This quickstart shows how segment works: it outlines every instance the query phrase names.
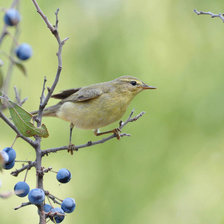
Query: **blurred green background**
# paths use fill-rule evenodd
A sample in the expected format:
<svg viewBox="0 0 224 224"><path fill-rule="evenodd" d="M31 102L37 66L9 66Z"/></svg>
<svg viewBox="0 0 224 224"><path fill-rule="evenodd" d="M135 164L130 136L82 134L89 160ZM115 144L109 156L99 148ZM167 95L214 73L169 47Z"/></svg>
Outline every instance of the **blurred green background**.
<svg viewBox="0 0 224 224"><path fill-rule="evenodd" d="M60 198L72 197L76 199L77 205L75 212L67 216L63 223L122 224L150 224L224 224L224 87L224 69L223 65L224 51L223 39L224 33L224 25L220 19L212 19L208 16L198 16L192 12L194 8L215 13L223 12L223 1L219 0L210 1L204 0L193 1L175 0L71 0L64 1L54 0L38 0L39 4L53 24L55 20L54 12L59 8L59 29L62 38L70 37L63 49L63 71L56 91L111 80L121 75L133 75L159 88L155 91L143 92L134 99L123 119L127 117L134 107L137 114L142 111L147 112L140 120L127 126L124 131L131 134L131 138L124 138L119 141L115 139L103 144L81 150L73 156L65 152L60 152L44 158L44 165L55 170L65 167L72 171L72 179L69 184L61 185L56 181L54 172L45 175L44 188ZM26 42L32 45L34 52L33 58L25 63L29 77L25 77L15 68L11 84L10 97L14 97L12 88L15 84L22 92L22 97L30 97L24 108L30 111L37 109L44 76L47 76L49 87L53 81L57 66L57 44L35 9L31 1L21 1L20 9L22 16L20 42ZM35 206L29 206L14 212L13 208L28 200L14 197L0 201L0 224L10 223L25 224L31 219L33 223L39 223ZM61 120L45 117L44 122L47 126L51 136L43 140L42 145L43 149L68 144L69 124ZM14 146L17 152L17 159L34 160L34 151L20 139ZM0 120L0 148L12 145L15 134ZM17 178L9 176L10 171L4 171L0 176L2 183L1 192L11 190L16 182L23 180L24 172ZM99 139L90 131L74 130L73 140L76 145ZM28 175L28 182L31 188L35 188L35 174L32 170ZM11 1L0 0L0 7L9 7ZM6 48L11 41L8 37L4 42ZM116 123L107 128L117 127ZM51 100L49 104L54 104L56 100ZM22 164L16 164L17 169Z"/></svg>

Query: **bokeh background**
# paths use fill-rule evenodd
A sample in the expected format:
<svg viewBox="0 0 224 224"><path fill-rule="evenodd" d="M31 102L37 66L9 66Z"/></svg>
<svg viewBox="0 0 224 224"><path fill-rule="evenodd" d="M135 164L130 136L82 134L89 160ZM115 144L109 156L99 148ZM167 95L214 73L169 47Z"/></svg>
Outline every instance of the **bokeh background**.
<svg viewBox="0 0 224 224"><path fill-rule="evenodd" d="M131 138L124 138L119 141L115 139L103 144L81 150L73 156L65 152L56 153L44 158L44 166L51 167L56 171L61 168L68 168L72 173L72 181L64 185L57 183L54 173L46 174L44 183L45 189L61 198L72 197L76 199L77 205L75 212L67 216L63 223L122 224L151 224L224 224L224 77L224 68L223 64L224 52L223 38L224 34L224 25L219 18L212 19L208 16L198 16L192 12L194 8L215 13L223 12L223 1L165 0L69 0L65 1L53 0L39 0L39 5L53 24L55 20L54 12L59 8L59 30L62 38L70 37L63 49L63 71L56 91L111 80L121 75L134 75L159 89L142 93L134 99L123 119L127 118L133 107L136 113L143 111L147 112L140 120L127 126L124 131L131 134ZM32 45L34 53L33 57L25 63L29 77L25 77L15 67L9 96L14 99L13 85L22 90L22 97L29 96L24 108L30 111L37 109L44 76L47 76L49 87L53 81L57 66L57 44L35 9L31 1L21 1L20 8L22 16L20 42L26 42ZM0 201L0 224L24 224L28 222L39 223L35 206L30 206L16 211L12 209L28 199L13 197ZM43 149L67 144L68 140L69 124L61 120L45 117L44 122L47 126L51 136L43 140L42 145ZM34 160L34 152L23 140L18 140L14 147L17 153L17 159ZM10 176L10 171L4 171L0 176L2 183L1 192L12 190L15 183L24 179L24 172L17 178ZM12 145L15 134L0 120L0 148ZM99 139L90 131L74 130L73 140L76 145ZM35 173L30 170L27 180L31 187L35 188ZM0 0L0 7L10 7L11 1ZM7 38L4 42L5 51L11 40ZM51 100L49 104L54 104L56 100ZM118 125L113 123L108 129ZM22 164L16 164L17 169Z"/></svg>

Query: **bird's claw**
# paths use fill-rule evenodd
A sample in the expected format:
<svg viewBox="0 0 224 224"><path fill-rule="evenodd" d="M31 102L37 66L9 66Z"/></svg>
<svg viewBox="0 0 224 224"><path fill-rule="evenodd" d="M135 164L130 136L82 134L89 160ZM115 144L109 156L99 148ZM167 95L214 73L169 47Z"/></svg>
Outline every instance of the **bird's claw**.
<svg viewBox="0 0 224 224"><path fill-rule="evenodd" d="M121 131L120 128L115 128L113 131L113 132L118 140L120 140L120 135Z"/></svg>

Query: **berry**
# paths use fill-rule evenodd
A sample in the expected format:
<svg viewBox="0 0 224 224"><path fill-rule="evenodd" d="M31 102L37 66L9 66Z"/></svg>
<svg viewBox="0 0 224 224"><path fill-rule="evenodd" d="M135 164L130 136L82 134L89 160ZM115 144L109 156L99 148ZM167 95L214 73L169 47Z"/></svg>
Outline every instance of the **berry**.
<svg viewBox="0 0 224 224"><path fill-rule="evenodd" d="M7 153L9 158L7 162L8 163L9 163L15 160L16 156L16 153L14 149L10 147L7 147L2 150L3 151Z"/></svg>
<svg viewBox="0 0 224 224"><path fill-rule="evenodd" d="M44 204L44 211L45 213L49 213L51 210L52 209L54 208L52 206L48 204ZM48 214L45 214L45 218L49 217L48 216Z"/></svg>
<svg viewBox="0 0 224 224"><path fill-rule="evenodd" d="M54 222L55 220L56 223L60 223L64 220L65 214L64 216L64 211L60 208L59 207L51 209L51 212L54 213L61 213L59 214L61 215L57 214L52 217L51 216L51 220Z"/></svg>
<svg viewBox="0 0 224 224"><path fill-rule="evenodd" d="M64 212L68 213L72 213L74 210L76 206L75 201L75 200L71 198L67 198L65 199L64 199L61 205L61 209L62 208Z"/></svg>
<svg viewBox="0 0 224 224"><path fill-rule="evenodd" d="M38 188L34 188L36 189L33 189L29 192L28 197L29 201L33 204L39 205L43 203L41 202L43 202L45 198L45 194L43 190Z"/></svg>
<svg viewBox="0 0 224 224"><path fill-rule="evenodd" d="M24 197L28 194L30 189L29 185L25 182L18 182L14 187L15 194L20 197Z"/></svg>
<svg viewBox="0 0 224 224"><path fill-rule="evenodd" d="M44 204L44 210L46 213L50 212L51 208L52 209L54 208L52 206L48 204Z"/></svg>
<svg viewBox="0 0 224 224"><path fill-rule="evenodd" d="M30 45L25 43L24 43L20 45L15 49L16 56L21 60L25 60L29 59L32 55L32 49Z"/></svg>
<svg viewBox="0 0 224 224"><path fill-rule="evenodd" d="M20 19L20 15L18 11L14 9L10 9L8 10L7 10L4 16L4 21L6 25L11 26L15 26L19 23L21 18Z"/></svg>
<svg viewBox="0 0 224 224"><path fill-rule="evenodd" d="M65 183L69 182L71 178L71 174L70 171L64 168L63 168L59 170L56 177L59 182L61 183Z"/></svg>
<svg viewBox="0 0 224 224"><path fill-rule="evenodd" d="M8 153L7 153L4 151L0 151L0 155L1 159L0 159L4 164L8 162L9 158Z"/></svg>
<svg viewBox="0 0 224 224"><path fill-rule="evenodd" d="M13 168L15 164L15 160L11 161L13 162L8 162L4 164L3 168L8 170L9 169Z"/></svg>

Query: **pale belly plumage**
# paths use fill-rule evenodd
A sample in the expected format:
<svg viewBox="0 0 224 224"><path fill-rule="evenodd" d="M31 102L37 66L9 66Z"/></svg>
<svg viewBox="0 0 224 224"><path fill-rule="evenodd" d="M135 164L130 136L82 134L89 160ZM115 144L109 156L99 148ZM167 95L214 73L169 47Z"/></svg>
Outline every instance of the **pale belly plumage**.
<svg viewBox="0 0 224 224"><path fill-rule="evenodd" d="M112 102L107 100L103 100L99 97L100 98L95 99L90 102L91 101L78 102L72 103L74 102L67 102L63 103L57 113L57 117L61 118L74 124L75 127L83 129L97 129L103 127L120 119L125 112L128 105L128 103L126 102L122 102L121 100L115 101Z"/></svg>

